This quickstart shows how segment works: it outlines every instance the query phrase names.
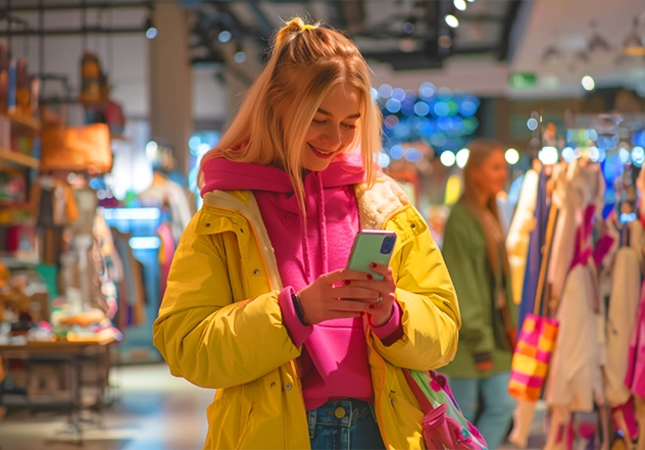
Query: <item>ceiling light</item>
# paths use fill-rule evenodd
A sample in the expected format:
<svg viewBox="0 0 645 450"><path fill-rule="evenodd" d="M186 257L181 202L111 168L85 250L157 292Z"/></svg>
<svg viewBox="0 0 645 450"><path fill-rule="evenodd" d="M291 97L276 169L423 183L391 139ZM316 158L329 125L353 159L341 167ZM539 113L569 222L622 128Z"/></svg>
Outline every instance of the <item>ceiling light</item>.
<svg viewBox="0 0 645 450"><path fill-rule="evenodd" d="M147 39L151 40L156 38L158 36L158 32L157 28L153 25L152 19L148 18L146 21L146 32L145 34Z"/></svg>
<svg viewBox="0 0 645 450"><path fill-rule="evenodd" d="M455 7L459 10L461 11L465 11L467 7L465 0L454 0L453 2Z"/></svg>
<svg viewBox="0 0 645 450"><path fill-rule="evenodd" d="M625 39L623 45L623 53L630 56L641 56L645 55L645 46L641 38L638 33L638 18L635 18L633 27Z"/></svg>
<svg viewBox="0 0 645 450"><path fill-rule="evenodd" d="M612 51L612 47L605 38L598 33L595 29L595 23L592 23L592 28L594 28L594 31L588 42L588 48L589 52L594 53L599 52L603 52L607 53Z"/></svg>
<svg viewBox="0 0 645 450"><path fill-rule="evenodd" d="M559 158L559 154L557 148L549 146L544 148L539 152L538 157L541 162L546 165L552 165L557 163Z"/></svg>
<svg viewBox="0 0 645 450"><path fill-rule="evenodd" d="M466 165L469 158L470 152L469 148L464 148L458 151L456 155L456 163L458 167L463 169Z"/></svg>
<svg viewBox="0 0 645 450"><path fill-rule="evenodd" d="M509 148L505 153L505 158L508 164L513 165L517 164L518 163L520 159L520 155L518 151L517 150L513 148Z"/></svg>
<svg viewBox="0 0 645 450"><path fill-rule="evenodd" d="M239 64L241 64L245 62L247 57L246 53L243 51L239 51L235 53L234 57L234 61Z"/></svg>
<svg viewBox="0 0 645 450"><path fill-rule="evenodd" d="M222 43L226 43L230 41L232 38L232 34L230 31L226 30L222 31L221 31L218 36L218 40Z"/></svg>
<svg viewBox="0 0 645 450"><path fill-rule="evenodd" d="M415 30L415 26L414 24L410 22L406 22L403 26L403 30L405 33L412 34Z"/></svg>
<svg viewBox="0 0 645 450"><path fill-rule="evenodd" d="M445 152L441 153L440 160L443 165L447 167L451 167L455 164L456 160L456 158L455 154L451 151L443 151Z"/></svg>
<svg viewBox="0 0 645 450"><path fill-rule="evenodd" d="M584 76L581 82L584 89L588 91L592 91L595 87L595 83L594 79L590 76Z"/></svg>
<svg viewBox="0 0 645 450"><path fill-rule="evenodd" d="M449 26L453 28L457 28L459 25L459 21L456 16L452 15L453 14L449 14L445 16L445 21Z"/></svg>
<svg viewBox="0 0 645 450"><path fill-rule="evenodd" d="M440 47L447 49L449 49L452 45L452 41L451 37L446 35L442 35L441 37L440 35L438 42Z"/></svg>

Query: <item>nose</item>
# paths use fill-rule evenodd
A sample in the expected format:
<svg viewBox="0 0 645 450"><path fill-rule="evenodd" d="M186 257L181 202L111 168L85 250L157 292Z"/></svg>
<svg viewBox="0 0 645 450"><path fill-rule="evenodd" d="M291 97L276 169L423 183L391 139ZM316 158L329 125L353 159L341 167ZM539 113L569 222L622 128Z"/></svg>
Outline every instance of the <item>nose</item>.
<svg viewBox="0 0 645 450"><path fill-rule="evenodd" d="M333 147L339 147L342 141L341 138L341 134L339 128L335 126L328 128L321 136L321 141L327 145Z"/></svg>

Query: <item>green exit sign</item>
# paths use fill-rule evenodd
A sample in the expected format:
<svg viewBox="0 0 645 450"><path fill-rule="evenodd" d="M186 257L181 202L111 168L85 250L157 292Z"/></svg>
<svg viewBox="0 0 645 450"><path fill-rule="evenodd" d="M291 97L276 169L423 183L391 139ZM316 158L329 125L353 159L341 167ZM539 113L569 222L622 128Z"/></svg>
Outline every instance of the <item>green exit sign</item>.
<svg viewBox="0 0 645 450"><path fill-rule="evenodd" d="M510 87L520 89L532 87L537 84L537 76L532 73L511 73L508 80Z"/></svg>

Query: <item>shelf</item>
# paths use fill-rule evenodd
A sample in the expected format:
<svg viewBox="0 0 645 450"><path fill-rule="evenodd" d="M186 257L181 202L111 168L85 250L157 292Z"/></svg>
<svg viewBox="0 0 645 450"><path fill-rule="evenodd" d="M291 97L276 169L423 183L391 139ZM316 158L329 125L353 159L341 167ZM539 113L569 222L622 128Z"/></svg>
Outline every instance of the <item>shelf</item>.
<svg viewBox="0 0 645 450"><path fill-rule="evenodd" d="M20 259L8 254L4 253L0 253L0 264L1 264L10 269L18 269L29 268L40 264L40 262L35 260L28 260Z"/></svg>
<svg viewBox="0 0 645 450"><path fill-rule="evenodd" d="M12 129L12 134L26 134L35 135L39 133L41 129L41 122L34 117L29 116L25 116L11 113L5 115L10 118Z"/></svg>
<svg viewBox="0 0 645 450"><path fill-rule="evenodd" d="M8 150L0 148L0 166L2 166L4 162L6 162L12 165L26 167L38 170L40 166L40 161L35 158L21 153Z"/></svg>

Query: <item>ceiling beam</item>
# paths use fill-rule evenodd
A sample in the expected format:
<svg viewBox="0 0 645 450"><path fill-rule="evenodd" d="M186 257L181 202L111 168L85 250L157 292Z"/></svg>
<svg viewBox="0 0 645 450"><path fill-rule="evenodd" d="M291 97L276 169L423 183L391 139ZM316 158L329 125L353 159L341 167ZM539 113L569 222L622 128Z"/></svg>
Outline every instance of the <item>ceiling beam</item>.
<svg viewBox="0 0 645 450"><path fill-rule="evenodd" d="M247 5L251 11L254 17L260 31L263 40L268 42L273 32L273 26L262 10L256 2L249 2Z"/></svg>
<svg viewBox="0 0 645 450"><path fill-rule="evenodd" d="M500 37L500 47L498 55L498 58L501 62L507 60L509 55L512 31L520 10L524 0L514 0L516 1L511 1L503 25L502 35Z"/></svg>
<svg viewBox="0 0 645 450"><path fill-rule="evenodd" d="M45 11L52 11L92 9L116 9L139 8L151 8L153 5L153 1L116 1L112 2L108 1L96 2L88 1L84 3L48 3L45 7ZM9 11L14 12L38 12L40 9L38 5L21 6L12 4L11 8L1 8L0 12L5 12Z"/></svg>
<svg viewBox="0 0 645 450"><path fill-rule="evenodd" d="M35 30L31 29L25 30L20 30L14 29L10 31L4 30L0 30L0 37L42 36L69 36L74 35L97 34L145 34L147 27L121 27L109 28L97 26L89 26L87 27L71 28L65 29Z"/></svg>

